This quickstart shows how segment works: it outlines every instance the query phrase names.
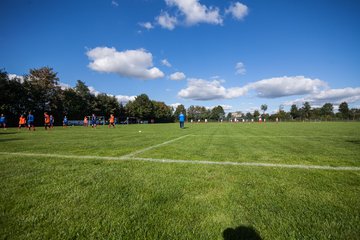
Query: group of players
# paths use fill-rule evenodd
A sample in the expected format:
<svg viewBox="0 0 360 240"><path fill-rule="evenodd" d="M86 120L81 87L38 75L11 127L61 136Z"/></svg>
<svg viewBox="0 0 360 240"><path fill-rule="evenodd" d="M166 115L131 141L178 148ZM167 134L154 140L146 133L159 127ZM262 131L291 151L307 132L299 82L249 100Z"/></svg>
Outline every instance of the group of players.
<svg viewBox="0 0 360 240"><path fill-rule="evenodd" d="M18 128L19 130L23 127L35 131L35 123L34 125L35 118L31 111L27 114L27 118L23 115L22 114L19 118L19 124ZM44 124L45 130L52 129L54 126L54 119L53 115L50 114L50 115L46 112L44 112ZM90 118L90 124L92 128L96 128L97 126L97 118L95 114L91 114L93 115ZM0 127L2 127L6 130L6 119L4 115L5 114L1 114L0 119ZM115 118L113 114L110 114L109 121L109 129L111 126L115 129ZM65 128L67 127L69 122L68 121L66 114L63 119L63 127ZM87 116L84 117L83 125L86 127L90 126L89 125L89 120Z"/></svg>

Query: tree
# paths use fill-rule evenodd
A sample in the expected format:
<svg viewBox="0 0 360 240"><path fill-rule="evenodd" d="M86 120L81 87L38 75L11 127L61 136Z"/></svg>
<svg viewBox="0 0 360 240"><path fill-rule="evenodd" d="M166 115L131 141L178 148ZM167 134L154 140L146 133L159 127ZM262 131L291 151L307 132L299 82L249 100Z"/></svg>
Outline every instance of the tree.
<svg viewBox="0 0 360 240"><path fill-rule="evenodd" d="M247 120L249 121L249 120L253 119L253 115L249 112L247 112L246 115L245 115Z"/></svg>
<svg viewBox="0 0 360 240"><path fill-rule="evenodd" d="M260 115L260 114L258 110L255 110L253 114L253 116L256 120Z"/></svg>
<svg viewBox="0 0 360 240"><path fill-rule="evenodd" d="M77 100L79 100L78 104L82 106L79 112L80 117L81 116L85 116L91 114L92 110L91 108L94 103L95 99L95 95L91 94L91 93L88 87L85 83L80 80L77 80L77 83L74 89L76 93L80 98Z"/></svg>
<svg viewBox="0 0 360 240"><path fill-rule="evenodd" d="M168 106L163 102L152 101L154 109L154 117L155 122L169 122L173 121L172 108L169 106Z"/></svg>
<svg viewBox="0 0 360 240"><path fill-rule="evenodd" d="M302 117L306 119L309 119L311 115L311 107L309 102L305 102L303 105L302 110L301 108Z"/></svg>
<svg viewBox="0 0 360 240"><path fill-rule="evenodd" d="M213 120L217 120L216 121L224 118L225 117L225 113L223 107L219 105L218 106L213 108L211 111L210 116L209 118Z"/></svg>
<svg viewBox="0 0 360 240"><path fill-rule="evenodd" d="M178 115L179 117L180 113L183 113L185 116L186 119L186 110L184 106L184 105L181 104L177 106L175 111L174 113L174 117L177 121L178 119Z"/></svg>
<svg viewBox="0 0 360 240"><path fill-rule="evenodd" d="M262 104L261 107L262 112L263 110L263 115L265 115L265 113L268 108L269 107L265 104Z"/></svg>
<svg viewBox="0 0 360 240"><path fill-rule="evenodd" d="M56 72L54 72L52 68L47 67L43 67L39 69L30 69L30 73L25 77L25 85L28 89L29 96L29 100L32 104L35 110L38 110L42 112L47 111L52 111L56 112L58 108L59 93L61 92L58 83L59 80Z"/></svg>
<svg viewBox="0 0 360 240"><path fill-rule="evenodd" d="M153 104L149 98L146 94L142 94L138 96L137 96L134 101L130 101L126 106L128 112L131 117L135 117L141 120L150 120L154 117L153 112Z"/></svg>
<svg viewBox="0 0 360 240"><path fill-rule="evenodd" d="M350 115L350 112L347 102L342 102L339 106L339 111L341 114L343 119L349 119Z"/></svg>
<svg viewBox="0 0 360 240"><path fill-rule="evenodd" d="M296 104L293 104L290 109L290 114L293 119L295 119L299 117L300 116L299 111L299 110Z"/></svg>
<svg viewBox="0 0 360 240"><path fill-rule="evenodd" d="M333 116L333 105L330 103L325 103L321 108L321 115L327 119L327 120Z"/></svg>

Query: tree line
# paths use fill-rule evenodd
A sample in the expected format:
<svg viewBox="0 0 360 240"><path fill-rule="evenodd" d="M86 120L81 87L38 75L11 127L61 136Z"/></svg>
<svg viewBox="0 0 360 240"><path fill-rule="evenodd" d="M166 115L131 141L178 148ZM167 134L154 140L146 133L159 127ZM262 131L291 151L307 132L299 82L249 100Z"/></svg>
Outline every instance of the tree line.
<svg viewBox="0 0 360 240"><path fill-rule="evenodd" d="M121 103L113 96L102 93L96 95L91 92L88 86L82 81L78 80L74 88L70 88L62 89L59 84L59 79L56 72L50 67L44 67L36 69L30 69L28 74L11 80L6 70L0 69L0 113L5 114L9 126L16 126L20 115L27 115L31 110L35 117L35 125L43 125L43 113L47 112L53 115L55 119L55 124L60 125L65 114L70 120L80 120L93 113L99 116L108 116L113 113L118 120L122 122L130 118L136 121L163 122L175 122L180 112L185 113L187 120L202 120L207 119L210 121L231 120L235 116L248 119L257 119L260 117L270 120L274 120L277 118L283 120L310 120L314 119L327 120L341 119L342 120L354 120L360 118L360 110L355 108L349 109L348 104L344 102L340 104L338 113L334 113L333 105L329 103L324 104L321 108L312 108L308 102L305 102L302 107L298 108L296 104L292 105L289 112L285 112L281 106L277 113L269 115L266 111L268 106L264 103L261 107L262 113L257 110L243 114L234 115L234 113L229 113L226 117L223 107L219 106L209 109L203 106L190 106L187 110L182 104L174 108L167 105L163 102L152 100L145 94L138 95L133 101L129 101L125 106Z"/></svg>

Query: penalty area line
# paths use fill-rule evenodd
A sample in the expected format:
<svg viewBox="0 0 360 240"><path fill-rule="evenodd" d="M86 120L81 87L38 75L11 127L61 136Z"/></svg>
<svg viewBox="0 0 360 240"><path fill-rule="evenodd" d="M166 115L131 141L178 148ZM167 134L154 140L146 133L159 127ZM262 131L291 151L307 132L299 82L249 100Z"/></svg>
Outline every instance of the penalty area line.
<svg viewBox="0 0 360 240"><path fill-rule="evenodd" d="M310 170L313 169L324 170L347 171L360 171L360 167L340 166L336 167L330 166L312 165L290 164L277 164L267 163L245 162L220 162L216 161L194 160L184 160L166 159L144 158L136 157L132 157L124 158L124 156L118 157L99 156L79 155L68 155L54 154L32 153L10 152L0 152L0 155L24 156L27 157L48 157L71 159L92 159L103 160L126 161L139 161L146 162L169 163L194 164L209 165L224 165L239 166L262 167L283 168L302 169L306 169Z"/></svg>
<svg viewBox="0 0 360 240"><path fill-rule="evenodd" d="M185 135L168 141L158 144L142 149L139 150L126 155L121 156L121 158L126 159L131 158L136 155L150 150L161 146L166 145L173 142L177 141L184 138L188 136L190 136L190 134L186 135Z"/></svg>

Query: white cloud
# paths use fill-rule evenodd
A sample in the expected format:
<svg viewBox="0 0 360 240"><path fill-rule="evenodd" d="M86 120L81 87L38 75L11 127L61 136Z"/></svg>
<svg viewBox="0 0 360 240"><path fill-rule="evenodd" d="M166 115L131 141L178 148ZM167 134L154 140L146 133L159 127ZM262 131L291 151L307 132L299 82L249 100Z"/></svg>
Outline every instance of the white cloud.
<svg viewBox="0 0 360 240"><path fill-rule="evenodd" d="M118 101L119 102L123 104L125 104L129 102L130 101L134 101L136 97L137 96L132 96L120 95L116 95L115 97Z"/></svg>
<svg viewBox="0 0 360 240"><path fill-rule="evenodd" d="M15 74L8 74L9 81L10 80L17 80L21 83L25 82L24 81L24 76L17 75Z"/></svg>
<svg viewBox="0 0 360 240"><path fill-rule="evenodd" d="M253 90L259 98L276 98L295 95L318 94L321 96L321 91L322 91L328 88L327 83L318 79L314 79L306 78L302 76L288 77L283 77L266 79L251 83L241 87L236 87L226 88L220 84L226 82L223 80L215 80L209 81L201 79L188 79L188 84L187 88L180 90L178 94L179 97L184 98L198 100L229 99L246 95L249 91Z"/></svg>
<svg viewBox="0 0 360 240"><path fill-rule="evenodd" d="M185 19L185 23L189 25L194 25L201 22L213 24L222 24L223 20L221 16L217 7L208 7L199 3L199 0L165 0L166 4L169 6L176 6L180 11L182 15L184 15Z"/></svg>
<svg viewBox="0 0 360 240"><path fill-rule="evenodd" d="M360 88L353 88L347 87L349 88L335 89L326 89L304 97L290 101L285 102L284 105L285 105L289 106L294 104L298 105L302 105L304 102L308 102L315 106L321 106L326 103L339 104L343 102L352 103L356 102L360 100Z"/></svg>
<svg viewBox="0 0 360 240"><path fill-rule="evenodd" d="M179 105L183 105L180 103L174 103L169 105L174 109L175 111L176 109Z"/></svg>
<svg viewBox="0 0 360 240"><path fill-rule="evenodd" d="M139 23L140 26L148 30L152 29L155 27L151 24L153 23L147 22L143 22L145 23Z"/></svg>
<svg viewBox="0 0 360 240"><path fill-rule="evenodd" d="M285 77L280 77L261 80L247 85L245 86L249 89L253 89L257 92L257 96L264 98L275 98L294 95L300 95L309 94L313 93L318 92L323 88L327 88L327 83L318 79L313 79L307 78L303 76L297 76L291 77L283 76Z"/></svg>
<svg viewBox="0 0 360 240"><path fill-rule="evenodd" d="M62 90L64 90L72 88L70 85L65 83L59 82L59 85Z"/></svg>
<svg viewBox="0 0 360 240"><path fill-rule="evenodd" d="M176 17L168 16L170 15L166 12L162 12L156 19L158 24L163 28L170 30L173 30L175 27L177 23L177 19Z"/></svg>
<svg viewBox="0 0 360 240"><path fill-rule="evenodd" d="M248 13L248 7L245 5L239 2L235 2L237 3L232 3L229 8L225 10L225 11L226 14L230 14L236 19L240 20L244 18Z"/></svg>
<svg viewBox="0 0 360 240"><path fill-rule="evenodd" d="M116 7L120 6L119 5L119 3L117 1L113 0L112 0L111 4Z"/></svg>
<svg viewBox="0 0 360 240"><path fill-rule="evenodd" d="M169 63L167 59L163 59L161 62L162 64L168 67L169 67L173 66Z"/></svg>
<svg viewBox="0 0 360 240"><path fill-rule="evenodd" d="M96 96L100 94L102 92L97 91L94 87L90 86L88 88L91 94L95 95Z"/></svg>
<svg viewBox="0 0 360 240"><path fill-rule="evenodd" d="M229 98L233 98L245 95L248 89L239 87L235 88L231 88L227 89L221 85L221 81L217 80L209 81L202 79L188 79L188 84L187 88L180 90L178 94L179 97L187 99L202 100L209 100Z"/></svg>
<svg viewBox="0 0 360 240"><path fill-rule="evenodd" d="M228 111L232 109L233 107L229 105L220 105L223 109L224 111ZM214 108L220 106L218 105L214 105L216 106L206 107L207 109L212 110Z"/></svg>
<svg viewBox="0 0 360 240"><path fill-rule="evenodd" d="M238 62L235 67L236 71L236 74L243 75L246 73L245 65L241 62Z"/></svg>
<svg viewBox="0 0 360 240"><path fill-rule="evenodd" d="M176 72L170 75L170 80L182 80L186 78L185 74L182 72Z"/></svg>
<svg viewBox="0 0 360 240"><path fill-rule="evenodd" d="M126 50L119 53L115 48L101 47L97 47L90 50L86 53L91 61L88 66L93 70L101 72L112 73L116 73L122 76L133 78L146 79L151 79L160 78L164 77L164 73L157 68L153 66L152 58L152 54L143 49L131 50Z"/></svg>

